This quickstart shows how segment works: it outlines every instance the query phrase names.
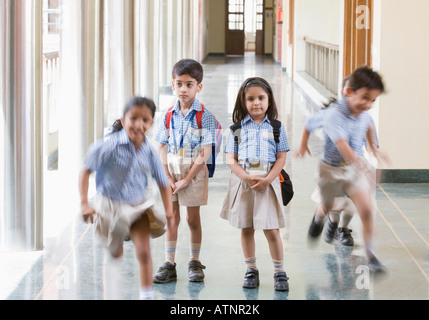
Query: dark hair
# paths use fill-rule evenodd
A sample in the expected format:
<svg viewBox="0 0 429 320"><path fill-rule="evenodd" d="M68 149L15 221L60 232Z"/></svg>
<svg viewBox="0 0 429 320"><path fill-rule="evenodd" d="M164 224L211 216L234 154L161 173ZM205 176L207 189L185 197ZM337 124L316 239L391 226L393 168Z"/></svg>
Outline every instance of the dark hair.
<svg viewBox="0 0 429 320"><path fill-rule="evenodd" d="M153 119L155 116L156 111L156 107L155 103L150 99L139 96L138 96L131 98L127 103L124 108L123 115L124 118L128 111L134 107L146 107L151 111L152 117ZM123 128L120 118L113 123L110 134L121 131Z"/></svg>
<svg viewBox="0 0 429 320"><path fill-rule="evenodd" d="M204 74L202 65L198 62L192 59L183 59L178 62L177 62L173 68L172 75L173 79L174 79L178 76L187 75L185 74L189 75L197 81L199 85L203 80L203 76Z"/></svg>
<svg viewBox="0 0 429 320"><path fill-rule="evenodd" d="M246 108L246 93L250 87L260 87L267 93L269 100L269 106L267 111L267 115L269 120L277 120L278 116L278 111L276 103L274 97L273 91L269 83L265 79L259 77L255 77L246 79L241 86L238 93L233 114L233 122L237 123L244 119L247 116L248 112Z"/></svg>
<svg viewBox="0 0 429 320"><path fill-rule="evenodd" d="M328 102L324 104L323 103L322 109L326 109L332 105L333 103L337 102L337 99L332 97L333 98L330 98ZM344 78L342 84L342 90L344 90L348 84L349 79L350 81L350 76L348 76Z"/></svg>
<svg viewBox="0 0 429 320"><path fill-rule="evenodd" d="M354 92L360 89L365 88L372 90L380 90L383 94L385 91L385 87L381 75L370 68L366 66L364 66L355 70L350 76L348 85Z"/></svg>

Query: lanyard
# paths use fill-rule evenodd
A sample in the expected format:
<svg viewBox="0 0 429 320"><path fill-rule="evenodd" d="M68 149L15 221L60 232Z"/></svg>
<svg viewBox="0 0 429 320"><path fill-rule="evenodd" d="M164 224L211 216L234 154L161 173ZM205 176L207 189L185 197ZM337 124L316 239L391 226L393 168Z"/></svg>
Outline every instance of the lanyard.
<svg viewBox="0 0 429 320"><path fill-rule="evenodd" d="M182 136L181 139L179 148L177 148L176 133L175 135L174 117L171 118L171 123L173 134L175 153L176 154L182 149L184 141L184 138L187 133L192 122L195 117L196 113L196 111L195 110L189 121L185 131Z"/></svg>

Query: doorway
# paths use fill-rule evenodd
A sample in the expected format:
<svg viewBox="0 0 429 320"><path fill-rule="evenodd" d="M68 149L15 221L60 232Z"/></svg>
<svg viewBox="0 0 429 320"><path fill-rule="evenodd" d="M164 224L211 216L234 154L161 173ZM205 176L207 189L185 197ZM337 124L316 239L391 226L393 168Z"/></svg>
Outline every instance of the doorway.
<svg viewBox="0 0 429 320"><path fill-rule="evenodd" d="M226 41L225 50L227 55L243 55L247 52L253 52L257 55L264 55L264 0L227 0L226 9Z"/></svg>

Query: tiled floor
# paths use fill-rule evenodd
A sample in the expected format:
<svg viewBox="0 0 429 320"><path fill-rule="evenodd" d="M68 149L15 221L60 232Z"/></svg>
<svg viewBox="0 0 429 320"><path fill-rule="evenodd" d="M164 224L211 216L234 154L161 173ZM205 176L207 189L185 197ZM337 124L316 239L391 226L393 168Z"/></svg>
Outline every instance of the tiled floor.
<svg viewBox="0 0 429 320"><path fill-rule="evenodd" d="M429 184L408 185L384 184L377 189L377 204L376 221L378 257L388 269L387 273L380 277L367 276L362 246L361 225L359 218L355 217L351 224L356 243L354 249L346 249L338 245L328 245L322 240L311 247L307 241L307 230L316 205L309 199L315 186L315 173L321 142L320 137L312 136L310 144L314 157L303 160L294 159L292 152L288 155L287 168L294 182L295 196L287 211L288 227L282 231L285 248L285 266L290 279L290 293L276 293L273 287L273 268L266 241L262 233L257 233L257 261L262 284L258 290L242 290L242 282L245 270L240 243L240 232L219 217L220 207L225 195L230 172L226 165L218 164L215 176L210 182L209 205L202 209L203 234L202 263L207 266L205 283L188 283L187 278L187 264L189 257L189 232L184 218L180 228L177 256L178 282L162 285L155 285L155 298L161 300L247 300L374 299L408 299L427 300L429 296L429 225L427 216L429 205ZM72 210L61 213L60 219L54 219L48 209L45 217L46 223L56 221L55 229L46 228L45 250L37 253L0 254L0 299L15 300L79 300L102 299L110 297L127 300L138 299L139 282L138 267L131 242L126 242L124 258L116 277L105 277L111 270L105 259L106 252L98 243L91 226L85 225ZM291 82L279 66L269 59L247 56L243 58L213 57L204 62L205 72L204 88L199 98L210 109L215 113L225 129L231 125L231 115L238 89L244 79L251 76L261 76L269 80L273 86L292 150L297 148L305 117L313 108ZM164 238L152 241L152 253L155 271L164 260Z"/></svg>

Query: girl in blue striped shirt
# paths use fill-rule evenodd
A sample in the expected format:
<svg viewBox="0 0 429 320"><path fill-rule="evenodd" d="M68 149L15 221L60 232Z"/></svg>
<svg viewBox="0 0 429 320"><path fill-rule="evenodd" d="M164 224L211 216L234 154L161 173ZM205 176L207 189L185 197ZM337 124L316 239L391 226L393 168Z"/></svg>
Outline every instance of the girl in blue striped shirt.
<svg viewBox="0 0 429 320"><path fill-rule="evenodd" d="M129 101L125 108L122 119L115 123L113 132L104 140L100 140L92 146L88 152L88 156L79 178L79 188L81 199L81 211L85 222L95 223L95 230L113 258L120 258L123 254L123 240L129 234L135 246L136 255L140 265L141 299L153 299L152 278L152 262L150 248L150 236L159 237L164 233L165 217L156 213L153 209L155 201L147 196L148 179L151 175L158 184L167 217L172 215L171 194L167 177L160 159L157 153L150 144L146 137L146 133L152 125L156 107L152 100L140 97L135 97ZM89 178L92 172L96 172L96 181L97 197L94 209L88 202ZM113 277L120 277L118 273Z"/></svg>
<svg viewBox="0 0 429 320"><path fill-rule="evenodd" d="M233 115L233 120L241 129L230 134L225 150L227 154L227 162L232 171L227 196L224 201L221 217L229 221L232 226L242 230L242 247L247 268L243 288L257 288L259 284L259 272L256 266L255 247L255 230L263 230L268 242L274 266L274 274L275 290L280 291L289 291L288 278L284 269L284 261L283 246L279 229L285 228L285 218L279 179L279 173L285 167L287 152L290 150L284 126L281 123L279 137L275 137L274 123L279 116L272 89L268 82L261 78L249 78L242 85L239 91Z"/></svg>

